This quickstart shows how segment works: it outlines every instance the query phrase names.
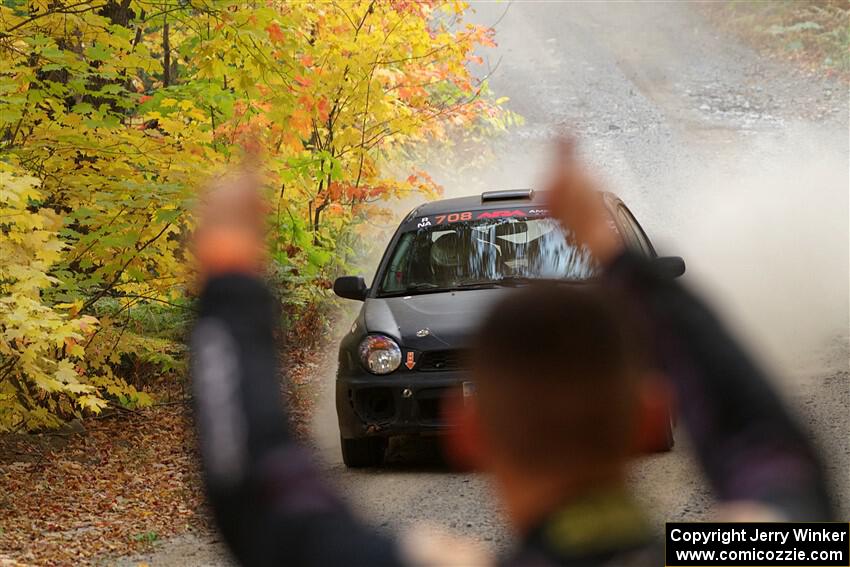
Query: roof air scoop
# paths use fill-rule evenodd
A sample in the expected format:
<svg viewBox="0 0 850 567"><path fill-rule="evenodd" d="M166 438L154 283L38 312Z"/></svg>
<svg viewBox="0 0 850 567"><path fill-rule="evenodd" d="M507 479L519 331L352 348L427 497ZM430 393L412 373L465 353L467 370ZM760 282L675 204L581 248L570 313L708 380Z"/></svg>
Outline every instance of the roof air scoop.
<svg viewBox="0 0 850 567"><path fill-rule="evenodd" d="M528 200L532 199L533 193L533 189L519 189L517 190L488 191L481 193L481 199L482 203L486 202L508 200Z"/></svg>

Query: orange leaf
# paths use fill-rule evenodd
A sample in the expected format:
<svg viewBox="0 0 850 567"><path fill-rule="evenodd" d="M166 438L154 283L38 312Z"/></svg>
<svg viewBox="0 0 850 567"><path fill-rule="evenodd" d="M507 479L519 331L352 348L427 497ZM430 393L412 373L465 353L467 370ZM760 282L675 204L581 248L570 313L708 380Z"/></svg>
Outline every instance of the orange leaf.
<svg viewBox="0 0 850 567"><path fill-rule="evenodd" d="M285 38L284 34L278 24L274 23L270 23L266 28L266 30L273 42L283 42Z"/></svg>
<svg viewBox="0 0 850 567"><path fill-rule="evenodd" d="M326 98L322 97L318 102L317 107L318 115L321 121L326 121L329 116L329 104Z"/></svg>

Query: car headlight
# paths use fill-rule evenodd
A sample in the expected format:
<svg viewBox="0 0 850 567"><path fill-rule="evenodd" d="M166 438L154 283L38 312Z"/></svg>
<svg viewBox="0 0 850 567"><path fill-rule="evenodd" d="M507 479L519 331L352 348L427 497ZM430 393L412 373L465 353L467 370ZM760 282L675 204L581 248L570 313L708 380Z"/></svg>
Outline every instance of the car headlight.
<svg viewBox="0 0 850 567"><path fill-rule="evenodd" d="M401 350L395 340L384 335L369 335L360 343L359 352L361 361L364 367L373 373L381 375L391 373L400 366L402 357Z"/></svg>

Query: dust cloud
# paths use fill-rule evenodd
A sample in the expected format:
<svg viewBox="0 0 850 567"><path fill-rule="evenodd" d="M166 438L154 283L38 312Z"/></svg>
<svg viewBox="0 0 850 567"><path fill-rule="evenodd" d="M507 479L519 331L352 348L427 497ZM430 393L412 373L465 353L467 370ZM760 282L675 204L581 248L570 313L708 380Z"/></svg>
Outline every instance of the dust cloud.
<svg viewBox="0 0 850 567"><path fill-rule="evenodd" d="M848 221L848 155L846 134L834 134L809 124L798 124L765 134L741 136L713 150L710 159L694 160L687 164L688 174L682 176L688 183L674 200L677 211L671 234L662 244L686 257L689 271L688 282L710 297L734 328L780 376L847 369L848 311ZM650 214L648 219L654 226L663 221Z"/></svg>
<svg viewBox="0 0 850 567"><path fill-rule="evenodd" d="M653 168L632 164L617 137L583 138L582 151L607 188L622 197L635 213L662 255L683 255L689 268L684 281L710 300L736 334L757 353L758 358L779 376L792 377L847 369L850 316L850 200L848 190L848 140L846 132L812 123L798 123L763 129L707 128L679 132L686 144L678 151L641 157L640 162L654 161ZM540 133L520 151L507 151L498 162L459 175L432 165L435 176L445 187L445 197L472 195L484 190L541 186L552 131ZM496 141L494 151L505 151L504 142Z"/></svg>

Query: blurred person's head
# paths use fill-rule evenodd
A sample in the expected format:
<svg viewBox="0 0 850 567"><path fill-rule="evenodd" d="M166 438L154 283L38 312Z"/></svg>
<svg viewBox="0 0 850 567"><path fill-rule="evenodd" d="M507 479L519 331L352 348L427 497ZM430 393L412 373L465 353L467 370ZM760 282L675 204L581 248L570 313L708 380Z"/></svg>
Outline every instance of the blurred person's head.
<svg viewBox="0 0 850 567"><path fill-rule="evenodd" d="M474 446L476 464L493 474L512 520L521 531L548 507L622 481L626 464L635 448L646 366L638 336L615 293L595 285L535 284L517 291L496 305L481 324L473 346L472 361L476 395L462 411L461 426L467 447Z"/></svg>

